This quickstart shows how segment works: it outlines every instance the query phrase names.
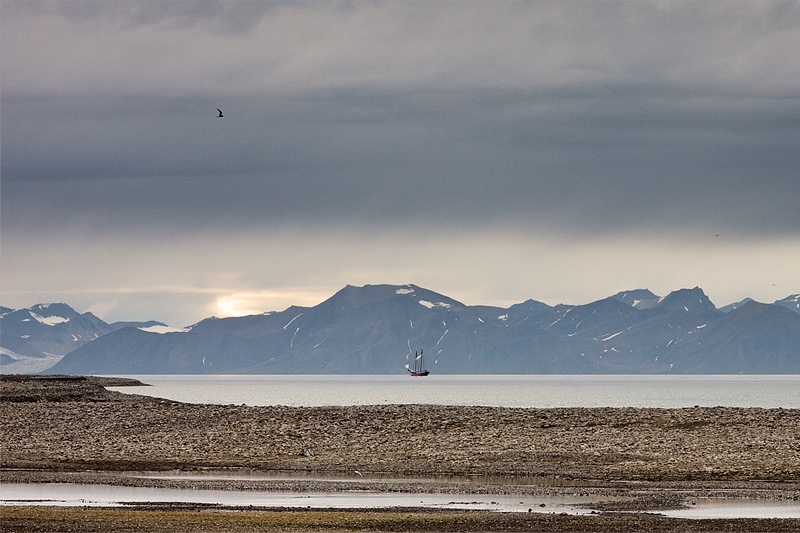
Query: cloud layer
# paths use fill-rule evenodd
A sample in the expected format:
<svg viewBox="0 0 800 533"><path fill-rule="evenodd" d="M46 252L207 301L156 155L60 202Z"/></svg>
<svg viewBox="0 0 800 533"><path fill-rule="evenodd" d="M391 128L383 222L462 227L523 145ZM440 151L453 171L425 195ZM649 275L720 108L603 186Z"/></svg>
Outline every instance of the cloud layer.
<svg viewBox="0 0 800 533"><path fill-rule="evenodd" d="M480 303L539 297L545 287L555 300L613 290L720 279L721 297L774 297L770 291L743 293L776 283L776 299L799 287L788 273L800 244L800 61L800 3L780 2L2 2L2 216L4 305L30 305L36 291L88 301L93 280L102 278L105 295L148 292L151 304L183 306L175 320L199 319L223 295L217 288L263 295L243 307L273 309L295 296L307 302L346 283L413 282ZM527 263L549 272L553 265L539 255L563 258L594 272L545 281L521 267ZM756 255L759 263L773 265L744 279L728 260ZM667 247L671 253L618 276L614 257L658 257ZM690 269L696 281L669 276L707 249L720 252ZM516 263L492 280L485 259ZM77 263L79 270L54 276L60 265ZM167 299L167 285L184 287ZM419 265L400 269L386 260ZM209 260L223 249L228 261Z"/></svg>

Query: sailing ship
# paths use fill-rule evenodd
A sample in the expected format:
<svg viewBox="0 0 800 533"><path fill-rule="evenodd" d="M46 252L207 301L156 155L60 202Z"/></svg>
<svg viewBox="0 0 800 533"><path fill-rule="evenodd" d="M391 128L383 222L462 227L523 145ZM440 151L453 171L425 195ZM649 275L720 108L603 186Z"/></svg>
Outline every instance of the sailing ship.
<svg viewBox="0 0 800 533"><path fill-rule="evenodd" d="M420 352L415 352L415 356L413 370L409 365L405 365L406 370L410 373L411 376L425 376L429 375L429 371L425 368L424 361L423 357L424 347L418 351Z"/></svg>

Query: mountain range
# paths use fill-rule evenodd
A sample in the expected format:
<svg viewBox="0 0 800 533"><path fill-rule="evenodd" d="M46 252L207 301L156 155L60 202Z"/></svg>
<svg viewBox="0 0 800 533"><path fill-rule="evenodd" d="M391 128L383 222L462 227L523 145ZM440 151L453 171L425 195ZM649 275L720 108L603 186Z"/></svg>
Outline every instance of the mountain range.
<svg viewBox="0 0 800 533"><path fill-rule="evenodd" d="M42 371L52 366L68 353L104 335L125 327L150 328L167 327L162 323L153 321L147 322L118 322L109 324L89 312L80 314L67 304L56 303L52 304L39 304L28 308L16 310L0 306L0 367L3 373L28 373Z"/></svg>
<svg viewBox="0 0 800 533"><path fill-rule="evenodd" d="M20 310L0 309L3 372L10 372L23 361L40 360L39 372L68 374L211 374L234 373L273 374L403 374L417 351L423 350L429 371L440 374L737 374L800 374L800 295L793 295L769 305L747 299L718 310L700 288L679 289L661 298L646 289L627 291L584 305L549 305L532 299L509 307L468 306L446 296L414 285L370 285L362 287L347 286L319 305L235 318L209 318L179 331L157 322L107 324L90 313L79 314L63 303Z"/></svg>

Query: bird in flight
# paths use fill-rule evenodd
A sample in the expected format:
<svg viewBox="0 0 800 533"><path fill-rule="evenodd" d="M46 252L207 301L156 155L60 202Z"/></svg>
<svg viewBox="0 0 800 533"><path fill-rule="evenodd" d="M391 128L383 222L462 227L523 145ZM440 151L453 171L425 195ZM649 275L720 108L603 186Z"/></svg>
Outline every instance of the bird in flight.
<svg viewBox="0 0 800 533"><path fill-rule="evenodd" d="M218 117L216 118L221 118L223 117L223 113L222 112L218 107L217 110L219 113Z"/></svg>

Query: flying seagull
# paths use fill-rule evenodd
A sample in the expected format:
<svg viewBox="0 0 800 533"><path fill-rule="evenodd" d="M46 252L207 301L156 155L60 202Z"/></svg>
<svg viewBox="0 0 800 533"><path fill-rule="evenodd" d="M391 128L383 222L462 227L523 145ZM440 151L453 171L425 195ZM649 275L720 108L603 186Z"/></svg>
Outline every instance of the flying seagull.
<svg viewBox="0 0 800 533"><path fill-rule="evenodd" d="M218 117L216 118L221 118L223 117L223 113L222 112L218 107L217 110L219 113Z"/></svg>

